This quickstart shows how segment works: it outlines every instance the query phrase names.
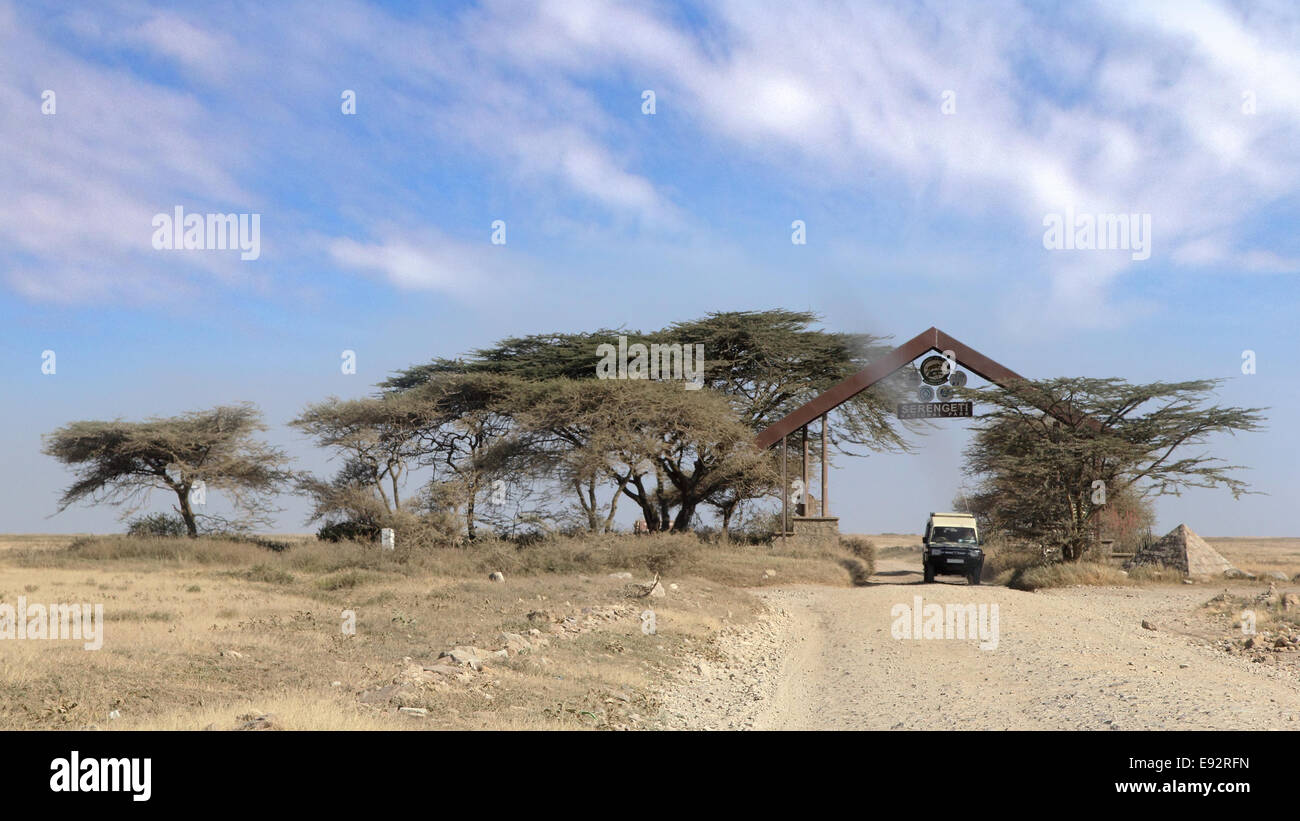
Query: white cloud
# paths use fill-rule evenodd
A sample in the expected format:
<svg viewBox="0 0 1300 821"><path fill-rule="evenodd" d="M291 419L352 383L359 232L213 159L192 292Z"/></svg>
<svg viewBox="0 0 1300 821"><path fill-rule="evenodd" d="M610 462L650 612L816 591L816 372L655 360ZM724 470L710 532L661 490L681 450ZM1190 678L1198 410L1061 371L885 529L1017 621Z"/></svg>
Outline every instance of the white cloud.
<svg viewBox="0 0 1300 821"><path fill-rule="evenodd" d="M22 257L1 273L13 289L28 298L64 302L109 300L158 301L190 294L201 281L214 276L229 279L238 260L204 252L173 256L153 250L151 218L182 203L189 207L239 203L239 212L259 210L236 176L242 161L240 141L224 128L215 128L201 105L190 95L143 80L127 71L91 62L63 48L58 29L0 27L0 107L9 112L0 128L0 247ZM54 91L55 114L42 114L42 90ZM12 9L0 8L0 20L13 16Z"/></svg>
<svg viewBox="0 0 1300 821"><path fill-rule="evenodd" d="M230 38L212 30L203 30L172 14L165 13L152 16L129 33L127 39L209 77L219 77L225 75L230 65L237 60L238 48Z"/></svg>
<svg viewBox="0 0 1300 821"><path fill-rule="evenodd" d="M329 257L340 266L379 276L399 289L410 291L433 291L464 296L487 295L508 285L516 275L511 273L514 266L508 265L507 248L488 244L474 245L454 241L444 237L419 238L392 233L381 241L367 243L348 238L335 238L327 243Z"/></svg>
<svg viewBox="0 0 1300 821"><path fill-rule="evenodd" d="M491 7L496 56L576 86L585 78L618 70L649 78L721 144L767 161L774 174L792 177L804 190L853 185L865 169L883 169L939 206L978 219L1008 213L1035 227L1047 211L1153 214L1155 263L1194 264L1233 258L1246 270L1286 271L1291 260L1271 250L1233 251L1260 206L1296 188L1300 170L1293 146L1300 142L1300 62L1294 13L1288 26L1257 13L1250 21L1213 3L1109 6L1076 10L1090 25L1067 33L1055 21L1024 7L927 9L735 2L722 5L697 34L670 28L667 14L619 4L545 4L532 14L513 4ZM1151 306L1116 303L1111 295L1124 270L1143 276L1142 267L1086 256L1078 260L1049 259L1040 271L1049 278L1042 302L1065 324L1102 324L1143 315ZM1252 118L1241 109L1243 89L1256 91L1261 114ZM940 115L940 94L956 91L957 115ZM1196 245L1211 232L1218 251Z"/></svg>
<svg viewBox="0 0 1300 821"><path fill-rule="evenodd" d="M697 220L671 168L648 169L639 91L654 88L672 138L763 168L799 195L838 189L869 196L881 181L911 194L904 207L1005 227L1008 216L1034 234L1047 211L1151 212L1158 260L1191 265L1234 257L1253 270L1285 270L1288 255L1268 247L1244 251L1243 230L1260 206L1296 189L1300 168L1293 146L1300 140L1300 51L1284 7L1244 14L1213 4L1079 7L1069 28L1030 6L964 7L818 5L730 2L687 16L670 7L552 1L543 3L493 2L458 12L397 15L359 4L265 8L236 19L203 9L143 13L111 7L65 15L68 30L163 57L204 81L202 96L76 55L81 43L19 33L11 7L0 4L0 101L9 111L37 110L29 89L58 85L61 113L53 121L23 116L0 125L0 240L42 263L16 266L6 274L34 294L31 271L50 271L51 282L89 282L106 265L122 272L91 291L123 294L159 276L152 258L137 266L139 221L197 191L207 200L253 204L248 186L267 183L248 169L274 174L277 156L319 158L336 208L380 241L335 240L332 260L379 274L398 287L453 292L459 281L497 260L443 225L431 233L416 230L436 192L404 179L386 163L430 152L481 164L492 201L577 202L622 230L678 242ZM1095 288L1053 261L1026 276L1048 276L1050 293L1100 305L1118 277L1104 277ZM358 86L362 116L337 128L318 119L351 86ZM224 260L205 257L183 263L200 275L232 276ZM365 219L381 210L406 228L395 235ZM1242 89L1258 91L1259 115L1241 114ZM940 94L956 91L957 114L942 115ZM366 134L372 152L348 151L354 134ZM261 95L246 94L252 82L265 84Z"/></svg>

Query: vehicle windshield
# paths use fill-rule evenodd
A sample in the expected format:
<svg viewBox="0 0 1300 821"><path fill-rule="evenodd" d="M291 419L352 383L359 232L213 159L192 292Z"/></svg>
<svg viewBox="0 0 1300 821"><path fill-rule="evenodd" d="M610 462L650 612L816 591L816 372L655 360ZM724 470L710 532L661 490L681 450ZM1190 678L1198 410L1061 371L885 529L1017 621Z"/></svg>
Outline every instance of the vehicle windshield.
<svg viewBox="0 0 1300 821"><path fill-rule="evenodd" d="M964 543L973 545L977 543L976 533L973 528L963 527L939 526L933 528L931 535L931 542L952 543Z"/></svg>

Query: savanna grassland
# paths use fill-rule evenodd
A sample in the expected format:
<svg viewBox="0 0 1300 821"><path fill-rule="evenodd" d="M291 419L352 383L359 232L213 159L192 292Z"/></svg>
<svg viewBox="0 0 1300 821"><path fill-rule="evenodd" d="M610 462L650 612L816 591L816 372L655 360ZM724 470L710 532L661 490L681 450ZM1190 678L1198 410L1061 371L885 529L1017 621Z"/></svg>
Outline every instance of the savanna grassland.
<svg viewBox="0 0 1300 821"><path fill-rule="evenodd" d="M762 607L746 588L799 582L846 586L870 571L847 549L790 543L782 547L705 544L692 535L618 536L550 540L524 548L503 541L415 553L350 543L323 543L311 537L275 537L289 546L278 552L247 542L207 539L29 535L0 537L0 603L103 603L103 648L87 652L79 641L0 641L0 729L229 729L636 728L655 715L654 693L687 653L705 647L721 626L751 621ZM456 647L475 648L484 661L460 664L439 655ZM654 634L643 630L644 611L654 611ZM346 610L355 614L355 632L345 633ZM644 595L658 575L661 595Z"/></svg>

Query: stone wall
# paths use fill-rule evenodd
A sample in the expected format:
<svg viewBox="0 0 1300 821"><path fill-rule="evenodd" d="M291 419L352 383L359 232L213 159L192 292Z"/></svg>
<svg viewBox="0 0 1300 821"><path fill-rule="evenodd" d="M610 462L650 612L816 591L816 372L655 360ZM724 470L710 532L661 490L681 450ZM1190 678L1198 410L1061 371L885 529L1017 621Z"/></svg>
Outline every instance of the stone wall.
<svg viewBox="0 0 1300 821"><path fill-rule="evenodd" d="M1143 546L1127 564L1128 566L1145 565L1153 565L1177 570L1184 573L1188 571L1185 547L1171 539L1164 539L1155 543Z"/></svg>
<svg viewBox="0 0 1300 821"><path fill-rule="evenodd" d="M791 517L791 529L794 536L832 540L839 540L838 517L829 517L813 516L811 517Z"/></svg>

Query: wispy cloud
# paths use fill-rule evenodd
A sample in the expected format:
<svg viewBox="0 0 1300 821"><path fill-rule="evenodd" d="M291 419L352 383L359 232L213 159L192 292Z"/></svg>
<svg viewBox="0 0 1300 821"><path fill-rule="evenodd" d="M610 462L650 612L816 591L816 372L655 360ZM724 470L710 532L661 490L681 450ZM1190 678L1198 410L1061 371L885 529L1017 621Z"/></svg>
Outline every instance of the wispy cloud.
<svg viewBox="0 0 1300 821"><path fill-rule="evenodd" d="M1043 300L1081 299L1101 313L1126 279L1102 260L1085 294L1079 270L1092 262L1034 253L1042 215L1063 210L1151 213L1155 232L1152 261L1135 265L1199 266L1237 259L1245 270L1286 272L1297 252L1251 230L1260 208L1294 191L1300 179L1300 63L1295 11L1271 6L1246 12L1209 2L1071 7L1053 18L1031 5L817 5L742 2L696 7L595 2L488 2L478 6L403 12L349 2L322 8L304 4L261 7L239 14L200 8L157 10L124 4L47 13L0 3L0 141L0 239L11 251L0 267L11 287L30 298L123 298L248 279L225 258L208 255L157 257L147 246L149 216L168 207L272 212L270 246L299 259L314 252L301 237L329 236L329 260L341 270L365 271L396 287L456 295L458 283L498 261L475 237L506 210L540 228L575 219L615 237L746 247L727 217L701 204L745 193L719 190L697 162L746 171L743 182L812 199L884 198L915 221L947 220L952 237L993 230L1007 235L989 251L1030 263L1015 287L1037 287ZM534 232L529 254L511 257L516 264L538 263L564 236ZM657 121L639 114L640 92L647 87L659 95ZM57 116L39 115L39 92L48 87L60 95ZM344 88L358 92L357 117L337 112Z"/></svg>
<svg viewBox="0 0 1300 821"><path fill-rule="evenodd" d="M517 278L518 258L512 260L504 248L485 242L475 245L440 237L416 237L408 235L391 234L380 242L364 242L349 238L334 238L327 246L329 256L341 267L377 276L399 289L411 291L431 291L465 296L494 290Z"/></svg>

